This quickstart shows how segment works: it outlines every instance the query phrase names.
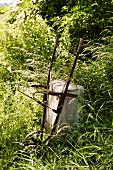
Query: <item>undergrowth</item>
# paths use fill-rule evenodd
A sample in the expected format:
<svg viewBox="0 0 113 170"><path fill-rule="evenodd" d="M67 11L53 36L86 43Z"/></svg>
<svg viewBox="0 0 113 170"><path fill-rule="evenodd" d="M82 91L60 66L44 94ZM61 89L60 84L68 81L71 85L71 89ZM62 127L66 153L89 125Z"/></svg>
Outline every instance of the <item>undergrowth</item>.
<svg viewBox="0 0 113 170"><path fill-rule="evenodd" d="M37 145L24 146L25 136L31 132L40 130L43 111L43 108L34 101L19 92L18 89L31 96L34 90L31 86L33 84L40 84L45 85L47 77L47 73L54 43L54 38L55 34L53 29L47 25L45 21L38 15L34 20L30 15L24 22L20 20L16 20L16 23L11 24L5 21L0 27L1 28L0 39L0 100L1 98L0 107L0 169L3 170L44 170L58 170L112 170L113 168L113 90L113 52L112 48L113 44L113 37L103 37L100 42L94 40L84 45L84 46L77 64L72 80L73 83L84 86L85 91L84 96L84 102L81 110L82 114L79 123L80 129L73 129L65 135L61 134L58 136L54 136L47 145L43 144L39 139ZM52 79L59 79L66 80L70 71L70 67L73 62L75 54L69 54L69 37L62 34L60 38L56 54L56 59L52 73ZM42 94L37 97L42 101Z"/></svg>

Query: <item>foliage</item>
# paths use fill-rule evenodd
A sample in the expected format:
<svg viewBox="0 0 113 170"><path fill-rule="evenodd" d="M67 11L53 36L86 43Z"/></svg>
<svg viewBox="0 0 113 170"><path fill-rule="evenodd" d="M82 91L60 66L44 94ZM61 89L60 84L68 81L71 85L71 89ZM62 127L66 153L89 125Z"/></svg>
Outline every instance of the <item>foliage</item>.
<svg viewBox="0 0 113 170"><path fill-rule="evenodd" d="M42 15L43 18L47 18L47 23L51 26L53 27L56 32L60 37L67 36L69 37L68 42L70 42L70 46L69 48L71 53L74 54L75 52L76 47L80 38L84 39L86 43L91 40L98 39L100 39L101 35L101 33L104 29L109 28L110 32L109 32L112 36L113 26L113 17L112 19L113 4L111 0L103 1L98 0L95 2L91 0L89 1L80 1L82 0L74 1L61 1L63 0L57 1L48 0L46 1L38 1L40 2L35 1L39 4L38 12ZM59 7L61 8L59 10L58 6Z"/></svg>
<svg viewBox="0 0 113 170"><path fill-rule="evenodd" d="M48 27L45 22L40 16L38 16L34 19L33 20L31 15L24 22L24 16L21 16L23 17L17 19L13 24L8 23L9 19L9 16L7 22L5 25L1 26L1 39L0 44L1 42L1 47L4 46L1 49L1 55L4 55L3 59L6 62L2 64L5 69L6 67L6 71L8 70L9 74L13 76L15 79L15 75L19 80L19 77L23 77L26 81L30 81L30 82L34 80L39 82L43 75L47 76L46 72L47 70L49 60L52 53L53 43L53 37L52 28ZM5 72L4 71L2 78L5 79L9 76L6 77L4 76ZM39 69L42 74L42 75L37 73ZM10 79L11 81L11 77L9 77ZM10 70L7 69L10 68Z"/></svg>
<svg viewBox="0 0 113 170"><path fill-rule="evenodd" d="M8 167L12 166L14 159L15 161L18 157L18 152L22 143L23 139L24 140L26 133L29 133L29 131L35 130L37 129L36 124L36 120L39 121L39 111L37 117L37 110L38 108L35 102L33 105L29 99L18 93L18 91L14 92L9 81L9 85L7 81L7 84L5 83L0 84L0 90L1 88L0 95L1 101L0 106L1 110L0 117L0 136L1 136L0 140L1 156L2 154L1 161L1 167L0 169L8 169Z"/></svg>
<svg viewBox="0 0 113 170"><path fill-rule="evenodd" d="M1 7L0 8L0 14L2 14L6 13L7 9L7 7L5 6Z"/></svg>
<svg viewBox="0 0 113 170"><path fill-rule="evenodd" d="M68 9L70 9L77 4L77 2L72 0L65 0L67 1L60 0L56 1L50 0L44 0L46 1L40 0L42 1L36 0L35 3L38 4L39 4L39 11L43 18L47 18L48 22L49 21L53 18L57 16L62 16L70 10ZM67 7L67 11L65 10L61 10L65 8L65 7Z"/></svg>
<svg viewBox="0 0 113 170"><path fill-rule="evenodd" d="M96 170L113 169L113 160L111 159L113 156L113 112L112 108L113 104L113 51L112 21L111 12L103 12L108 10L111 11L111 1L96 1L96 4L92 1L78 1L74 4L75 1L63 1L62 7L67 4L67 7L62 8L59 13L52 14L50 12L57 3L62 1L40 1L40 4L32 4L30 0L26 0L17 4L17 8L10 7L7 12L6 19L0 26L1 31L0 34L0 108L0 148L1 160L0 169L3 170L7 170L24 169L28 170L33 169L35 170L40 169L69 169L88 170L92 169ZM43 111L43 108L33 101L17 91L19 85L20 90L31 96L34 91L29 85L39 83L45 85L46 81L49 64L52 53L56 32L59 34L59 42L56 54L56 59L52 73L52 80L57 78L65 80L67 79L70 71L70 67L73 62L79 37L84 37L86 43L85 43L72 79L73 82L84 86L85 90L84 99L84 104L81 109L83 113L82 118L79 123L80 129L73 129L68 135L55 136L47 146L40 143L38 143L36 147L30 146L23 147L23 143L27 134L35 130L39 130L41 125L41 119ZM57 25L58 30L56 31L46 24L51 21L43 20L42 18L37 12L39 13L43 4L47 7L47 2L52 3L52 8L47 8L51 18L53 26ZM38 95L38 99L42 100L42 96ZM99 26L98 30L96 29L91 29L97 26ZM108 16L108 20L104 19ZM69 3L71 4L69 8Z"/></svg>
<svg viewBox="0 0 113 170"><path fill-rule="evenodd" d="M105 124L109 126L111 126L113 121L113 116L112 107L113 97L112 88L113 90L112 78L113 68L112 70L113 57L109 57L109 55L107 52L103 52L102 50L101 55L103 54L104 55L100 57L98 53L98 60L97 58L96 62L92 61L89 61L89 63L86 63L84 62L83 66L80 65L75 76L75 81L76 79L77 83L83 84L87 92L85 98L87 99L86 102L86 109L89 113L90 111L92 116L96 119L98 115L99 122L103 122ZM77 74L77 78L76 76ZM81 78L82 76L82 80ZM102 48L103 50L103 47Z"/></svg>
<svg viewBox="0 0 113 170"><path fill-rule="evenodd" d="M91 40L99 39L98 40L100 43L101 33L104 29L108 28L110 36L111 35L112 35L112 16L112 12L105 12L103 8L100 4L100 6L97 4L92 4L91 6L87 7L83 7L77 6L73 7L69 14L63 16L61 20L59 20L59 27L59 31L64 33L65 31L65 37L68 33L69 34L70 48L70 52L73 53L75 52L75 48L79 39L82 38L84 39L86 43ZM56 21L56 25L57 23L58 21ZM108 18L107 20L105 19ZM103 9L103 11L101 10ZM110 25L111 27L109 27ZM55 26L55 23L54 24Z"/></svg>

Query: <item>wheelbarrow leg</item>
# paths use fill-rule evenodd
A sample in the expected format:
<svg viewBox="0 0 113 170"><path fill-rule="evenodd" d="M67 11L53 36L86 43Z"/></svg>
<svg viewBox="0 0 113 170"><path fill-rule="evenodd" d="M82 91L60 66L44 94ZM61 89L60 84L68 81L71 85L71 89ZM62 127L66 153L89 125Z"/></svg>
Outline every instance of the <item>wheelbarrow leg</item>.
<svg viewBox="0 0 113 170"><path fill-rule="evenodd" d="M55 42L54 48L51 60L48 74L47 83L46 85L47 89L48 90L49 90L50 76L53 64L53 63L55 59L55 54L58 43L58 37L56 37ZM42 141L43 139L43 132L45 120L46 116L47 108L46 106L48 102L48 95L46 94L44 94L43 101L45 105L44 108L44 112L42 120L41 132L41 136L40 137Z"/></svg>

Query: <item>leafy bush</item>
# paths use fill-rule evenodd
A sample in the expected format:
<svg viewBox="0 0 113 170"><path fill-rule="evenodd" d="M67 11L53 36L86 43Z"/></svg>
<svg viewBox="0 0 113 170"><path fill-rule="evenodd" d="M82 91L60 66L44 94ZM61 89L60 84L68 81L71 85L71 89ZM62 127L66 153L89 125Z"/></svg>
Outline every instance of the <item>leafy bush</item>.
<svg viewBox="0 0 113 170"><path fill-rule="evenodd" d="M36 1L36 4L39 4L39 8L37 10L42 16L47 18L47 23L51 26L52 26L59 36L65 36L66 38L67 34L69 38L68 41L70 44L69 49L72 54L74 54L79 39L82 38L86 41L88 42L89 40L100 39L101 35L100 33L105 29L108 28L111 30L111 34L112 36L113 21L112 14L113 8L113 4L111 0L103 1L98 0L95 2L91 0L89 1L80 1L82 0L74 1L61 1L63 0L53 2L52 0L48 1Z"/></svg>

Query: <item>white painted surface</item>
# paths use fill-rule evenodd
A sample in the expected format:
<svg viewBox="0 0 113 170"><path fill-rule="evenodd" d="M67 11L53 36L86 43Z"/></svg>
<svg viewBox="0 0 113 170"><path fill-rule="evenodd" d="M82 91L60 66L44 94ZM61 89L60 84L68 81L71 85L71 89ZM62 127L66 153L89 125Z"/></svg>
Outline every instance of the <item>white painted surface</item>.
<svg viewBox="0 0 113 170"><path fill-rule="evenodd" d="M83 98L84 92L84 88L81 86L70 83L68 90L68 93L74 94L78 95L78 98L74 98L72 97L66 96L66 99L65 99L62 111L58 124L58 129L60 129L60 127L69 126L74 125L75 124L76 126L79 119L79 115L78 110L80 109L81 105L80 98ZM56 110L57 110L58 102L59 102L59 98L60 97L56 96L49 95L48 104L49 106L50 108L48 108L47 109L46 117L45 122L45 128L50 131L53 127L57 114L53 111L50 109L51 108ZM65 82L61 80L55 80L50 83L50 90L54 92L63 92L65 88Z"/></svg>

